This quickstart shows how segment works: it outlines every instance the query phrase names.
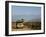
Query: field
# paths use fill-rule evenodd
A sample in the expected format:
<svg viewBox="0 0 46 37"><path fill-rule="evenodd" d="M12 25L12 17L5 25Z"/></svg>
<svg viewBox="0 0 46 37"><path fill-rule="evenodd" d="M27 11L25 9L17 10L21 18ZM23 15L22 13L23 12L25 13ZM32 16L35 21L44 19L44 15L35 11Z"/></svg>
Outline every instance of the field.
<svg viewBox="0 0 46 37"><path fill-rule="evenodd" d="M41 28L41 22L23 22L22 25L23 23L22 27L17 27L16 22L12 22L12 31L18 31L29 30L40 30Z"/></svg>

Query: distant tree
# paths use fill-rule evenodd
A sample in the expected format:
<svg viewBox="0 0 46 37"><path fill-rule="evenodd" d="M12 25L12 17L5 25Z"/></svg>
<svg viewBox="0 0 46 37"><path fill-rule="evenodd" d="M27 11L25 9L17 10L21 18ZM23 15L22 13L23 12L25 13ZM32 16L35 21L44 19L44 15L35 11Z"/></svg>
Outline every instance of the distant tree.
<svg viewBox="0 0 46 37"><path fill-rule="evenodd" d="M21 19L22 22L24 22L24 19Z"/></svg>

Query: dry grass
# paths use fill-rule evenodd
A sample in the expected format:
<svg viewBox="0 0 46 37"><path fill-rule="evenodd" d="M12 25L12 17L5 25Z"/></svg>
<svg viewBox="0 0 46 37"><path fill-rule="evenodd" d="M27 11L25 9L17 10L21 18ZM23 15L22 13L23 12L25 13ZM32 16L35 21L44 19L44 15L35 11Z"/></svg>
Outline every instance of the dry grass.
<svg viewBox="0 0 46 37"><path fill-rule="evenodd" d="M24 27L20 28L17 28L16 26L16 22L12 22L12 31L16 31L16 30L20 31L21 29L21 31L26 30L40 30L41 28L41 22L26 22L22 23L24 24Z"/></svg>

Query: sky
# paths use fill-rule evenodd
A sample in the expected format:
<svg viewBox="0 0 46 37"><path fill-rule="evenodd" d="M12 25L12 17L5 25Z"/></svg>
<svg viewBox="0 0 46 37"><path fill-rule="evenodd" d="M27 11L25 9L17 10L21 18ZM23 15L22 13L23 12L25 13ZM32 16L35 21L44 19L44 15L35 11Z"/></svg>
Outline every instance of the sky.
<svg viewBox="0 0 46 37"><path fill-rule="evenodd" d="M12 20L14 21L21 20L23 18L25 20L36 20L40 21L41 19L41 7L28 6L18 6L12 5L12 10L11 8L12 16Z"/></svg>

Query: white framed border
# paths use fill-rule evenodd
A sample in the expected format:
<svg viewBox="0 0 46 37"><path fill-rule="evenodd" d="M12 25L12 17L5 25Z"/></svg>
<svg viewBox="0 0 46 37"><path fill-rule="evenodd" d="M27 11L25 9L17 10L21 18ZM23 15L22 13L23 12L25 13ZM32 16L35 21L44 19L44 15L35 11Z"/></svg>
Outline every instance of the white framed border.
<svg viewBox="0 0 46 37"><path fill-rule="evenodd" d="M45 5L39 4L32 4L20 3L9 3L9 35L14 34L21 34L32 33L40 33L44 32L44 19L43 21L44 17L44 12L43 14L44 10L43 12L44 7L43 6ZM11 28L12 30L11 26L11 22L12 22L11 18L12 20L11 15L11 7L12 5L21 6L30 6L41 7L41 30L35 30L23 31L12 31Z"/></svg>

